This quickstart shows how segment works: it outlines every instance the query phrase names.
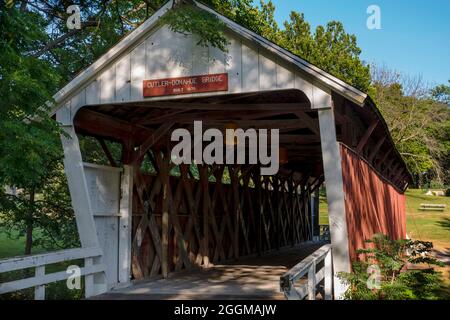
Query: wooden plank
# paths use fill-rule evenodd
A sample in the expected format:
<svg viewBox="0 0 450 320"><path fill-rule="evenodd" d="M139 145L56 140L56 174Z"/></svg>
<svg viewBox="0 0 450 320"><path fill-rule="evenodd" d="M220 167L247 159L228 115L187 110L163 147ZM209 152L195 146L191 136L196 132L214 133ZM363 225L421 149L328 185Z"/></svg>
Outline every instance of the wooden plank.
<svg viewBox="0 0 450 320"><path fill-rule="evenodd" d="M228 53L226 56L226 60L225 69L228 74L228 86L229 92L238 92L242 91L242 51L241 40L233 37L230 38L230 43L228 47Z"/></svg>
<svg viewBox="0 0 450 320"><path fill-rule="evenodd" d="M130 101L131 95L131 67L130 54L127 54L119 60L116 64L115 95L115 102L125 102Z"/></svg>
<svg viewBox="0 0 450 320"><path fill-rule="evenodd" d="M258 54L257 49L254 49L248 46L247 43L242 43L242 91L255 91L259 90L259 84L258 59Z"/></svg>
<svg viewBox="0 0 450 320"><path fill-rule="evenodd" d="M277 67L276 63L270 58L266 56L260 51L259 54L259 84L260 90L269 90L277 88L277 75L276 71Z"/></svg>
<svg viewBox="0 0 450 320"><path fill-rule="evenodd" d="M130 54L131 73L130 78L131 79L130 98L131 101L141 100L143 96L143 82L145 79L145 43L141 43L140 45L133 50Z"/></svg>
<svg viewBox="0 0 450 320"><path fill-rule="evenodd" d="M369 162L372 163L378 153L378 152L383 144L387 137L388 136L383 136L382 138L378 140L378 141L374 147L370 152L368 159Z"/></svg>
<svg viewBox="0 0 450 320"><path fill-rule="evenodd" d="M314 120L307 114L303 111L301 110L297 110L295 113L298 117L300 121L304 124L314 133L318 135L320 134L318 122L315 120Z"/></svg>
<svg viewBox="0 0 450 320"><path fill-rule="evenodd" d="M100 247L93 247L91 248L84 248L68 249L49 253L39 254L28 256L23 256L11 258L3 259L0 260L0 273L8 272L46 265L51 264L79 259L89 257L96 257L102 254Z"/></svg>
<svg viewBox="0 0 450 320"><path fill-rule="evenodd" d="M136 162L140 162L144 156L152 146L153 146L167 133L174 124L171 122L167 122L165 123L164 123L156 130L150 135L148 137L141 145L134 161Z"/></svg>
<svg viewBox="0 0 450 320"><path fill-rule="evenodd" d="M116 102L116 94L115 96L116 90L115 80L116 74L115 65L112 65L111 67L107 69L101 74L99 78L100 84L100 103L109 103Z"/></svg>
<svg viewBox="0 0 450 320"><path fill-rule="evenodd" d="M111 166L116 167L117 167L117 164L114 159L105 142L104 139L100 138L97 138L97 139L99 142L103 151L107 157L109 162L110 162Z"/></svg>
<svg viewBox="0 0 450 320"><path fill-rule="evenodd" d="M95 105L100 103L100 79L93 79L86 88L86 104L89 105Z"/></svg>
<svg viewBox="0 0 450 320"><path fill-rule="evenodd" d="M225 72L226 60L226 55L222 50L218 48L213 46L209 46L208 48L209 56L209 68L208 73L210 74L223 73Z"/></svg>
<svg viewBox="0 0 450 320"><path fill-rule="evenodd" d="M277 88L282 89L287 89L294 88L295 86L295 74L289 67L285 66L281 60L278 60L277 63L276 70L276 74Z"/></svg>
<svg viewBox="0 0 450 320"><path fill-rule="evenodd" d="M190 104L188 103L156 101L153 101L146 104L139 103L137 102L132 104L138 107L146 108L150 109L152 108L169 109L181 109L186 110L186 108L190 109L194 108L200 110L211 110L234 111L271 111L290 112L294 113L299 110L310 108L310 104L305 102L287 103L248 103L244 104L234 103L194 103Z"/></svg>

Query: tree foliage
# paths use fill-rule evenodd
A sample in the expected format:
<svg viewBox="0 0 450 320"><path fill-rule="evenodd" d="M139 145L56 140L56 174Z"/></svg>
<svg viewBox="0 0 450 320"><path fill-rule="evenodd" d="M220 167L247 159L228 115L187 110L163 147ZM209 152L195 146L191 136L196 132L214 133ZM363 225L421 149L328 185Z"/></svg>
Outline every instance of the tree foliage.
<svg viewBox="0 0 450 320"><path fill-rule="evenodd" d="M395 144L400 153L405 160L409 169L414 175L416 184L422 184L431 178L442 184L449 182L450 130L450 111L447 105L434 98L438 87L430 91L420 77L412 77L401 74L384 66L372 66L372 77L375 94L374 98L388 125Z"/></svg>
<svg viewBox="0 0 450 320"><path fill-rule="evenodd" d="M345 281L349 286L345 294L345 299L356 300L405 300L428 299L435 300L441 297L442 284L441 274L433 270L432 265L443 266L443 264L435 259L431 252L433 247L432 243L415 240L393 240L382 234L375 234L372 239L366 240L370 247L358 250L359 260L352 263L353 271L349 273L340 273L339 277ZM369 271L378 266L379 274L375 275Z"/></svg>

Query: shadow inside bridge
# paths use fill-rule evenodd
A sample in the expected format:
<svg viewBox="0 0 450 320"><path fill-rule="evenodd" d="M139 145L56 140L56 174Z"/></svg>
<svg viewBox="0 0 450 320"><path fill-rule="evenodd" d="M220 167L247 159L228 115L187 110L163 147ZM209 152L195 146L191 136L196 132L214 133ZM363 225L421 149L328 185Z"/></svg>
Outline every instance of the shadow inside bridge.
<svg viewBox="0 0 450 320"><path fill-rule="evenodd" d="M209 268L192 268L170 274L168 279L155 279L133 284L126 288L116 289L102 295L94 297L91 299L136 300L181 299L219 299L228 300L251 299L284 299L284 295L280 292L279 285L280 276L323 245L325 243L306 243L299 246L286 248L256 257L241 258L237 261L214 265Z"/></svg>

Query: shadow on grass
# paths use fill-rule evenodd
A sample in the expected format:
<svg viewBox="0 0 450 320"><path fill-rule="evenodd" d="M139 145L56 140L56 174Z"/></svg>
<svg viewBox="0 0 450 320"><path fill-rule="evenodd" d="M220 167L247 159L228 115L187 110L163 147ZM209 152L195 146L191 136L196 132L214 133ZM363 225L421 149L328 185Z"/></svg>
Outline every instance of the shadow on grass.
<svg viewBox="0 0 450 320"><path fill-rule="evenodd" d="M438 225L448 230L450 230L450 218L444 218L436 223L438 224Z"/></svg>

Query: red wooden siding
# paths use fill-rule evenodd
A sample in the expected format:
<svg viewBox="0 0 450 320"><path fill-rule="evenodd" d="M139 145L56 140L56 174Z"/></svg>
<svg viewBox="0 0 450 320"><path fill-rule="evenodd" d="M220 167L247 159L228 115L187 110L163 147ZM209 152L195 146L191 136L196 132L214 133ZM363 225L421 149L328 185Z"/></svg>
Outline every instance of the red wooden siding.
<svg viewBox="0 0 450 320"><path fill-rule="evenodd" d="M405 238L406 232L405 196L385 180L381 178L375 170L354 152L344 145L341 144L342 167L345 198L345 202L349 240L349 244L350 256L353 261L356 257L356 250L366 246L364 240L371 238L374 233L383 233L389 235L394 239Z"/></svg>

